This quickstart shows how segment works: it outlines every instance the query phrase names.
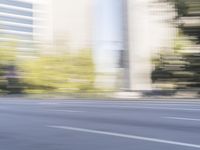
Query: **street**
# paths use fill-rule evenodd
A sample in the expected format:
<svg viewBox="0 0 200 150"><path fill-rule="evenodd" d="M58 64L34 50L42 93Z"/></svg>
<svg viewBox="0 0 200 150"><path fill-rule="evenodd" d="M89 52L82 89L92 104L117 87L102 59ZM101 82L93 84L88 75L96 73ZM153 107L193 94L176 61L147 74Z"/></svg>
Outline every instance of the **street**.
<svg viewBox="0 0 200 150"><path fill-rule="evenodd" d="M15 99L1 98L0 103L0 150L170 150L196 150L200 149L200 102L196 102L191 100L173 100L167 101L163 100L149 101L139 100L133 101L123 100L125 101L99 100L33 100L22 98Z"/></svg>

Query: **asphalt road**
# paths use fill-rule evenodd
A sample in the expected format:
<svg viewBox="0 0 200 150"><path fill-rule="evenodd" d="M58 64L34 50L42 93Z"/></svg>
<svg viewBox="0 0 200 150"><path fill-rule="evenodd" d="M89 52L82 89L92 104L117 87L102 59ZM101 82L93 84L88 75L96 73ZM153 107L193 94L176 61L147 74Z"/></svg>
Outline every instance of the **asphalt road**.
<svg viewBox="0 0 200 150"><path fill-rule="evenodd" d="M0 150L170 150L196 150L200 149L200 103L196 102L183 102L151 101L100 101L95 100L93 101L69 100L63 101L57 100L24 100L16 99L18 100L0 99Z"/></svg>

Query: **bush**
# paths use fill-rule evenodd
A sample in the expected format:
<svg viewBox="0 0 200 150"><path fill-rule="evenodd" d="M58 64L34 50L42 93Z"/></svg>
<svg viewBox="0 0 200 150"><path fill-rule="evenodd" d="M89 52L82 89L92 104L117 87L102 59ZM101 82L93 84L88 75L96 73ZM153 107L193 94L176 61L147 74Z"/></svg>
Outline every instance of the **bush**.
<svg viewBox="0 0 200 150"><path fill-rule="evenodd" d="M89 50L83 50L78 53L74 54L65 53L61 54L51 55L53 54L46 55L42 55L37 58L25 61L20 64L21 79L24 84L24 92L27 93L64 93L85 92L89 92L94 89L93 84L95 79L94 66L91 53Z"/></svg>

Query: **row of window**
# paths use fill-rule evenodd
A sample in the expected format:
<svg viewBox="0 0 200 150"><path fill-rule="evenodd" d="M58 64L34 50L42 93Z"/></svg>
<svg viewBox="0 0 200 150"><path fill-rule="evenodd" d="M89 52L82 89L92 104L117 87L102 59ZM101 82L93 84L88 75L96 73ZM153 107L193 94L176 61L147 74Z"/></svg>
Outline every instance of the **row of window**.
<svg viewBox="0 0 200 150"><path fill-rule="evenodd" d="M18 0L0 0L0 42L1 42L13 39L19 40L18 43L18 48L28 48L32 47L33 43L33 4L26 2L25 2Z"/></svg>
<svg viewBox="0 0 200 150"><path fill-rule="evenodd" d="M3 4L12 6L25 8L32 9L33 8L33 4L30 3L17 0L0 0L0 3Z"/></svg>
<svg viewBox="0 0 200 150"><path fill-rule="evenodd" d="M7 33L6 35L4 31L0 31L0 36L1 34L0 39L2 38L7 39L11 38L15 38L20 40L24 40L31 41L33 40L33 38L32 34L26 35L25 35L18 33Z"/></svg>
<svg viewBox="0 0 200 150"><path fill-rule="evenodd" d="M0 6L0 12L5 13L18 15L28 17L33 17L33 12L32 11L18 10L13 8L9 8L8 6L8 8Z"/></svg>
<svg viewBox="0 0 200 150"><path fill-rule="evenodd" d="M18 0L0 0L0 28L2 31L3 29L5 33L8 32L8 33L17 32L33 33L33 4L26 2L25 2Z"/></svg>
<svg viewBox="0 0 200 150"><path fill-rule="evenodd" d="M33 27L29 26L31 27L23 27L12 25L1 25L1 29L6 30L18 31L23 32L31 32L32 34L33 31Z"/></svg>
<svg viewBox="0 0 200 150"><path fill-rule="evenodd" d="M33 18L28 19L24 18L18 18L9 16L1 15L0 13L0 21L4 21L16 23L25 24L32 25L33 23Z"/></svg>

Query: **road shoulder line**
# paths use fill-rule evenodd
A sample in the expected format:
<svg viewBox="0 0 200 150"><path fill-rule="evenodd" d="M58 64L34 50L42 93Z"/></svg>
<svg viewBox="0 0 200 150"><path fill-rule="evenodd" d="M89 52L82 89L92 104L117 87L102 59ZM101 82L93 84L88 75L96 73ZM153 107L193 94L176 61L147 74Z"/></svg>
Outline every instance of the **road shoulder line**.
<svg viewBox="0 0 200 150"><path fill-rule="evenodd" d="M113 136L122 138L126 138L130 139L146 141L151 142L167 144L180 146L194 148L200 149L200 145L188 143L181 142L175 141L166 140L154 138L140 136L134 135L125 134L121 133L110 132L106 131L97 130L82 128L73 127L67 126L62 126L50 125L46 127L52 128L68 130L79 132L83 132L88 133L104 135Z"/></svg>

